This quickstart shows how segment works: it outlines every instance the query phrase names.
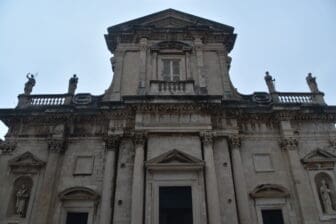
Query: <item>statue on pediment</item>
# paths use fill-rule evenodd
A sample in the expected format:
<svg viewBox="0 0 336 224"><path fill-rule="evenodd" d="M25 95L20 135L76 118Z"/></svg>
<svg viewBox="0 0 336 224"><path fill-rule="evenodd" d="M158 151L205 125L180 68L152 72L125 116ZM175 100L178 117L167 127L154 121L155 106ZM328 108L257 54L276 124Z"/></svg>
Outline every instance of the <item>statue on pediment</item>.
<svg viewBox="0 0 336 224"><path fill-rule="evenodd" d="M78 79L77 75L75 73L69 80L68 90L68 94L72 94L72 96L75 92L77 87Z"/></svg>
<svg viewBox="0 0 336 224"><path fill-rule="evenodd" d="M314 77L313 78L312 73L309 73L307 77L306 78L307 83L311 91L311 92L316 93L320 92L319 91L318 86L316 81L316 77Z"/></svg>
<svg viewBox="0 0 336 224"><path fill-rule="evenodd" d="M30 95L32 91L34 86L35 86L36 82L34 75L30 73L29 72L26 76L26 77L28 80L25 84L24 90L24 94L26 95Z"/></svg>

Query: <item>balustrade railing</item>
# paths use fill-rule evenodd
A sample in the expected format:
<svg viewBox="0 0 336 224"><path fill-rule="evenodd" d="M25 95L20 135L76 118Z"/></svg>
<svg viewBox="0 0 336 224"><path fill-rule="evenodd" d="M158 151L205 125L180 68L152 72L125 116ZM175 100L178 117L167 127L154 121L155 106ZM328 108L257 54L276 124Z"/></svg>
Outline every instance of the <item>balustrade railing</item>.
<svg viewBox="0 0 336 224"><path fill-rule="evenodd" d="M71 102L72 95L68 94L60 94L32 95L25 95L21 94L23 95L19 95L19 102L18 107L25 107L32 106L36 107L41 106L58 106L70 104Z"/></svg>
<svg viewBox="0 0 336 224"><path fill-rule="evenodd" d="M170 81L152 80L150 83L150 94L153 95L193 95L195 94L194 89L194 81L190 80L182 81Z"/></svg>
<svg viewBox="0 0 336 224"><path fill-rule="evenodd" d="M291 104L324 104L323 93L307 93L289 92L277 92L271 94L274 102L278 103Z"/></svg>

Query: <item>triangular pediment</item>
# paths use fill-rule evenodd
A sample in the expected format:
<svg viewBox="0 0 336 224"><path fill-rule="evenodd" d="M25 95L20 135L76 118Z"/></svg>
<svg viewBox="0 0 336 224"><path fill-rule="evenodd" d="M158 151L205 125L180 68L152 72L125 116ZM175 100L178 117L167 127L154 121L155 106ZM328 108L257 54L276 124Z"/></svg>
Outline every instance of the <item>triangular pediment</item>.
<svg viewBox="0 0 336 224"><path fill-rule="evenodd" d="M332 161L336 161L336 156L333 154L324 150L320 149L317 149L307 154L302 160L305 163L311 162Z"/></svg>
<svg viewBox="0 0 336 224"><path fill-rule="evenodd" d="M158 28L180 28L190 26L205 26L211 29L215 30L219 30L229 32L233 32L234 28L230 26L216 22L203 18L173 9L169 9L154 13L146 16L113 26L108 28L108 31L111 32L115 30L121 30L126 31L124 30L132 29L136 26L150 26Z"/></svg>
<svg viewBox="0 0 336 224"><path fill-rule="evenodd" d="M317 149L307 154L301 161L305 166L305 168L310 169L333 169L334 165L336 161L336 156L333 154L329 152L322 149Z"/></svg>
<svg viewBox="0 0 336 224"><path fill-rule="evenodd" d="M156 169L154 168L161 169L182 169L191 168L198 169L203 167L205 162L197 158L186 153L180 151L176 149L174 149L166 153L160 155L146 162L146 167L150 169Z"/></svg>
<svg viewBox="0 0 336 224"><path fill-rule="evenodd" d="M39 168L45 165L45 162L41 160L34 155L30 152L26 152L12 159L8 162L9 165L12 169L20 167L21 167Z"/></svg>

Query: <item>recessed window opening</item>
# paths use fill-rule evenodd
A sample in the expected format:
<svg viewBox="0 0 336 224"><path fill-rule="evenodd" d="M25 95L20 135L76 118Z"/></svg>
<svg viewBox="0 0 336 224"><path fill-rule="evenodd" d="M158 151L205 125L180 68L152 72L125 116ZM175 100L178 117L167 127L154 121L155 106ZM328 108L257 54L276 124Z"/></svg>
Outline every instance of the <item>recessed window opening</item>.
<svg viewBox="0 0 336 224"><path fill-rule="evenodd" d="M84 212L69 212L67 213L66 224L87 224L88 220L88 213Z"/></svg>
<svg viewBox="0 0 336 224"><path fill-rule="evenodd" d="M262 210L261 212L262 214L263 224L284 224L284 221L282 211L281 209L272 209L270 210Z"/></svg>
<svg viewBox="0 0 336 224"><path fill-rule="evenodd" d="M180 79L180 60L178 59L162 59L163 64L162 77L164 81L179 81Z"/></svg>
<svg viewBox="0 0 336 224"><path fill-rule="evenodd" d="M159 187L159 224L193 224L192 203L192 195L190 186L180 186L176 187Z"/></svg>

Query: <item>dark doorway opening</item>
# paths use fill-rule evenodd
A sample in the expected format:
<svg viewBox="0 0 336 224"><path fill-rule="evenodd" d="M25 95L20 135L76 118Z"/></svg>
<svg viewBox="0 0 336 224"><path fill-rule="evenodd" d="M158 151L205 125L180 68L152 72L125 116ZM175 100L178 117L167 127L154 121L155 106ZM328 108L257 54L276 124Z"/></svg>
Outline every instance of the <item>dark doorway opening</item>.
<svg viewBox="0 0 336 224"><path fill-rule="evenodd" d="M262 214L263 224L284 224L283 216L282 211L281 209L276 209L272 210L262 210Z"/></svg>
<svg viewBox="0 0 336 224"><path fill-rule="evenodd" d="M190 186L180 186L176 187L159 187L159 224L193 224L192 203L192 195Z"/></svg>
<svg viewBox="0 0 336 224"><path fill-rule="evenodd" d="M66 224L87 224L88 218L88 213L82 212L69 212L67 213Z"/></svg>

